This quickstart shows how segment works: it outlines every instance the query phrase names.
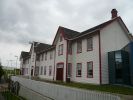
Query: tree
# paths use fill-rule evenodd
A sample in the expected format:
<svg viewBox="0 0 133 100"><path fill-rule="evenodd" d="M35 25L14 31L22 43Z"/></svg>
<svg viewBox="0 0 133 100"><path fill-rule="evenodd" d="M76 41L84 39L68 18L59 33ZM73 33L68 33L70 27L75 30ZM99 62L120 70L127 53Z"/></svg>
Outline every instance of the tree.
<svg viewBox="0 0 133 100"><path fill-rule="evenodd" d="M4 74L4 71L0 62L0 80L1 82L1 78Z"/></svg>

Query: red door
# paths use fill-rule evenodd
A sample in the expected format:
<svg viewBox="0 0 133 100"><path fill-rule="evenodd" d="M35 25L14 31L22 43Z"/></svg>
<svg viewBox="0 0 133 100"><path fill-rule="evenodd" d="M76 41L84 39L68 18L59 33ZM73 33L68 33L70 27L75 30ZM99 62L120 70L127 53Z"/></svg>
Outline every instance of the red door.
<svg viewBox="0 0 133 100"><path fill-rule="evenodd" d="M60 64L57 64L56 76L56 80L64 81L63 80L63 70L64 64L62 63L58 63Z"/></svg>

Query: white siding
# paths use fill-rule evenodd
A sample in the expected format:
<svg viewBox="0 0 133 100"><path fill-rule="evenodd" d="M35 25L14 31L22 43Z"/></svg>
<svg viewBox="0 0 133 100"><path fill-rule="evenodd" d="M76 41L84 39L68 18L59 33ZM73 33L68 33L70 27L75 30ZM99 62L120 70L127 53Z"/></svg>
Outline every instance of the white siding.
<svg viewBox="0 0 133 100"><path fill-rule="evenodd" d="M72 60L72 76L71 80L73 81L86 83L90 83L99 84L100 80L99 82L99 40L98 35L94 35L96 36L93 36L93 50L91 51L87 51L87 39L83 39L82 42L82 53L77 54L77 42L73 43L72 46L72 55L69 59L68 62L71 62ZM91 62L89 61L93 61L93 78L87 78L87 62ZM82 63L82 76L80 77L76 77L76 71L77 63Z"/></svg>
<svg viewBox="0 0 133 100"><path fill-rule="evenodd" d="M54 56L55 50L51 50L47 52L47 60L45 60L45 54L44 52L43 60L42 62L41 58L37 65L38 67L39 65L39 72L41 68L43 65L43 75L38 75L40 76L38 77L52 80L54 75ZM49 76L49 66L52 66L52 72L51 76ZM46 75L44 75L44 66L46 66ZM50 53L53 52L53 55L51 60L50 58ZM40 72L38 73L40 74Z"/></svg>
<svg viewBox="0 0 133 100"><path fill-rule="evenodd" d="M58 38L56 45L56 52L55 65L55 80L56 78L56 67L58 63L63 62L64 64L63 77L63 81L66 81L66 54L67 46L67 42L63 37L63 39L60 43L59 37L58 35L57 40ZM59 45L60 45L63 44L63 55L60 55L59 57L58 53L58 49Z"/></svg>
<svg viewBox="0 0 133 100"><path fill-rule="evenodd" d="M30 67L29 69L30 62L30 58L25 59L24 62L22 58L21 60L23 63L22 65L21 63L21 68L25 69L23 74L26 76L27 76L31 73L29 73ZM26 71L27 68L27 73Z"/></svg>
<svg viewBox="0 0 133 100"><path fill-rule="evenodd" d="M109 80L108 73L108 58L107 53L111 51L119 50L129 43L129 39L126 34L128 34L123 32L125 32L117 21L114 21L114 22L103 29L101 31L101 58L102 70L101 68L102 72L102 84L108 84L108 78Z"/></svg>

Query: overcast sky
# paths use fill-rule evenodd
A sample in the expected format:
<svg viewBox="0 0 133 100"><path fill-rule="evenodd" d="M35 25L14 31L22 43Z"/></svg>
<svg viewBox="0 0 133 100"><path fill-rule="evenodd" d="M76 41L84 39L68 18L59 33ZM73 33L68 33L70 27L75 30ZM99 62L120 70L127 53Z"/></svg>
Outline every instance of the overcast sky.
<svg viewBox="0 0 133 100"><path fill-rule="evenodd" d="M59 26L63 26L80 32L106 21L110 19L111 17L111 12L110 14L111 9L116 8L118 11L118 15L122 17L123 20L129 29L132 34L133 32L133 0L0 0L0 57L2 61L2 64L6 66L15 66L15 62L16 58L13 56L20 56L21 51L29 51L30 47L29 41L37 41L51 44L53 40L57 30ZM8 60L13 60L11 65L11 63L12 62Z"/></svg>

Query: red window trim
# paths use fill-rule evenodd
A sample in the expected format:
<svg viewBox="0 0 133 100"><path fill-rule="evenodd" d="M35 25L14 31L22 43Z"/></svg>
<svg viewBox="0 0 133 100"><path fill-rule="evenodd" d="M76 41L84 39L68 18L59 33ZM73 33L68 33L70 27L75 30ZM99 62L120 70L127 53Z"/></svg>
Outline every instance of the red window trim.
<svg viewBox="0 0 133 100"><path fill-rule="evenodd" d="M61 32L60 34L60 37L59 38L61 43L63 40L63 36Z"/></svg>
<svg viewBox="0 0 133 100"><path fill-rule="evenodd" d="M93 78L93 65L93 61L88 61L90 62L87 62L87 78ZM88 63L91 63L92 63L92 77L89 77L88 74Z"/></svg>
<svg viewBox="0 0 133 100"><path fill-rule="evenodd" d="M83 40L78 40L77 43L77 54L80 53L82 53L82 41ZM78 42L80 41L81 43L81 51L79 53L78 48Z"/></svg>
<svg viewBox="0 0 133 100"><path fill-rule="evenodd" d="M68 64L70 64L70 67L71 69L70 69L70 78L72 76L72 63L68 63L67 66L68 67ZM67 77L68 77L68 72L67 72ZM68 69L68 68L67 68Z"/></svg>
<svg viewBox="0 0 133 100"><path fill-rule="evenodd" d="M68 54L71 55L72 55L72 43L70 47L70 44L67 45L69 45L68 50ZM71 46L71 50L70 48Z"/></svg>
<svg viewBox="0 0 133 100"><path fill-rule="evenodd" d="M45 54L45 62L47 59L47 51Z"/></svg>
<svg viewBox="0 0 133 100"><path fill-rule="evenodd" d="M81 76L77 75L77 65L76 68L76 77L82 77L82 63L76 63L78 64L76 65L81 64L81 75L79 75Z"/></svg>
<svg viewBox="0 0 133 100"><path fill-rule="evenodd" d="M89 38L87 38L87 51L93 51L93 37L89 37ZM89 39L92 38L92 48L90 49L88 49L88 40Z"/></svg>
<svg viewBox="0 0 133 100"><path fill-rule="evenodd" d="M47 66L44 66L44 69L46 69L46 70L44 70L42 71L46 71L46 73L43 74L46 75L47 75L47 68Z"/></svg>
<svg viewBox="0 0 133 100"><path fill-rule="evenodd" d="M64 45L62 44L58 46L58 56L63 55L63 49ZM62 47L62 53L61 50L61 45Z"/></svg>
<svg viewBox="0 0 133 100"><path fill-rule="evenodd" d="M52 76L52 66L50 66L49 67L49 76ZM50 67L51 67L51 75L50 72Z"/></svg>

